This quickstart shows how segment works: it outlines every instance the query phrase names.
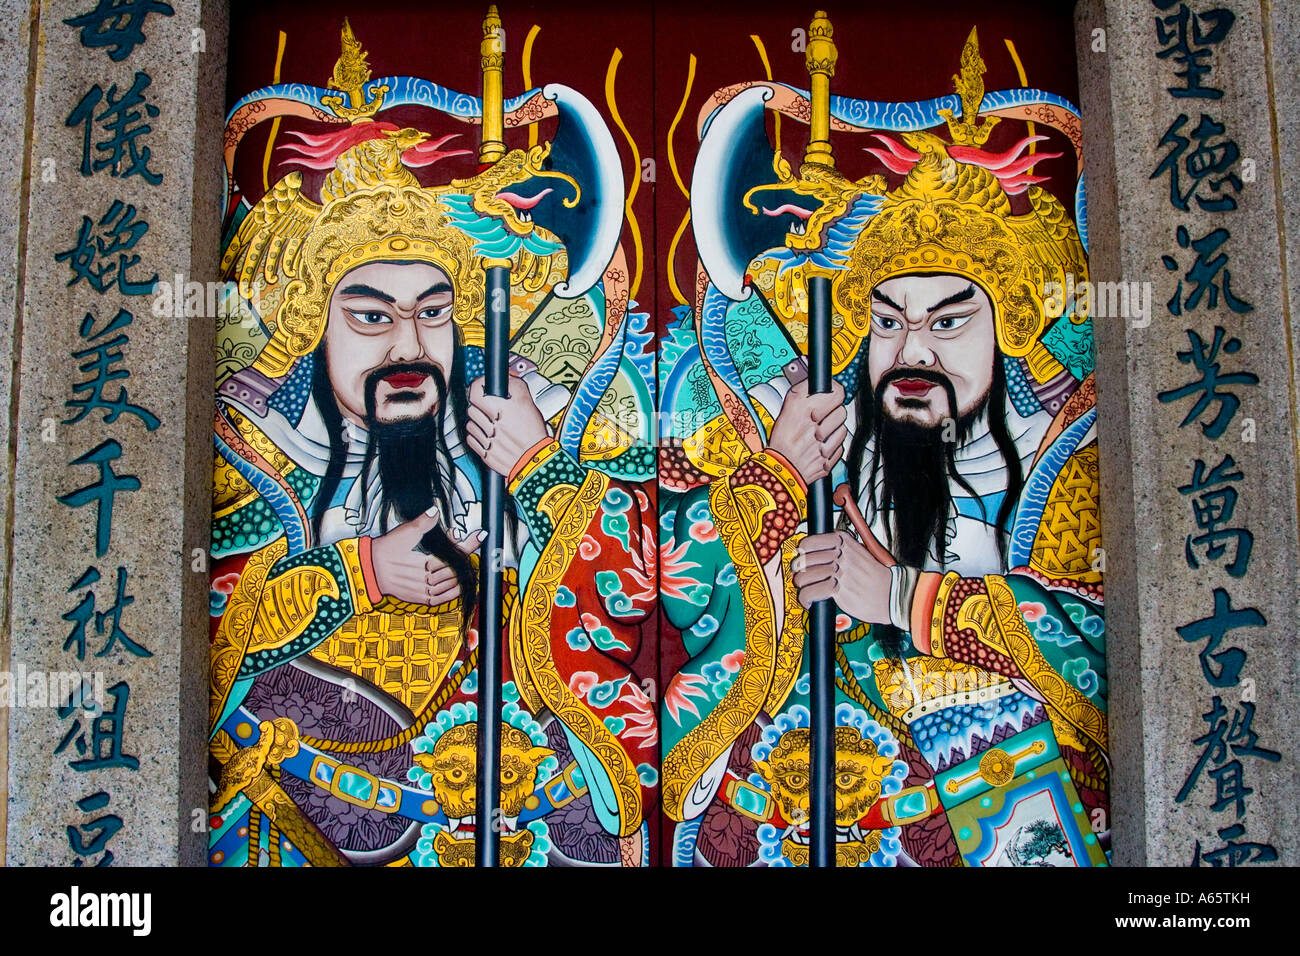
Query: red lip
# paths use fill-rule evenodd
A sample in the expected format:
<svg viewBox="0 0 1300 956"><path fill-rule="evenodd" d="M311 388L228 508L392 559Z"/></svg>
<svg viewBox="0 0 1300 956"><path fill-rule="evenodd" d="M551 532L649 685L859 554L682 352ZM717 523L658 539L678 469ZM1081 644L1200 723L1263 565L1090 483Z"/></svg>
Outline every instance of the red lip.
<svg viewBox="0 0 1300 956"><path fill-rule="evenodd" d="M936 387L935 383L927 380L921 379L904 378L895 380L892 384L897 388L900 393L906 396L913 397L923 395L931 389Z"/></svg>
<svg viewBox="0 0 1300 956"><path fill-rule="evenodd" d="M396 373L385 377L383 381L390 385L394 389L412 389L417 388L426 380L427 375L420 373L407 372L409 373Z"/></svg>

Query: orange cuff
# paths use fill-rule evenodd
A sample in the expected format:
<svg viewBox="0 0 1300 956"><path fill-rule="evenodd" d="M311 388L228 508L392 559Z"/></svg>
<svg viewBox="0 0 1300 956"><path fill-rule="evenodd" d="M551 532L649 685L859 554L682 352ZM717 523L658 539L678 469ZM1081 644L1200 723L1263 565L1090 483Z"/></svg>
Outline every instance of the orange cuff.
<svg viewBox="0 0 1300 956"><path fill-rule="evenodd" d="M372 604L381 600L383 595L375 576L371 554L371 549L373 538L369 536L361 536L358 540L358 555L361 567L363 581L369 598Z"/></svg>
<svg viewBox="0 0 1300 956"><path fill-rule="evenodd" d="M936 572L922 572L916 584L910 614L912 643L921 654L932 654L931 639L932 613L944 575Z"/></svg>
<svg viewBox="0 0 1300 956"><path fill-rule="evenodd" d="M547 437L528 449L510 471L506 481L507 488L512 490L516 483L520 481L551 456L554 451L558 451L560 447L555 438ZM555 445L553 449L549 446Z"/></svg>
<svg viewBox="0 0 1300 956"><path fill-rule="evenodd" d="M783 456L769 447L763 449L763 453L781 465L797 483L806 496L807 493L807 485L799 471Z"/></svg>

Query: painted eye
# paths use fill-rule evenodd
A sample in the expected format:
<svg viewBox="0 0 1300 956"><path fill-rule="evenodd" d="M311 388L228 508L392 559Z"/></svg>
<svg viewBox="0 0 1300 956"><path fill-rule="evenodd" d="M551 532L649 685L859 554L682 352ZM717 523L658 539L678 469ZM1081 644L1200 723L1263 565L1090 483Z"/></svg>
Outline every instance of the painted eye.
<svg viewBox="0 0 1300 956"><path fill-rule="evenodd" d="M966 315L964 316L950 316L941 318L937 320L932 324L932 328L939 331L947 331L954 330L961 327L967 323L972 315Z"/></svg>
<svg viewBox="0 0 1300 956"><path fill-rule="evenodd" d="M444 306L430 307L421 310L418 315L418 320L430 322L438 322L450 315L452 307L450 303Z"/></svg>
<svg viewBox="0 0 1300 956"><path fill-rule="evenodd" d="M789 774L784 780L788 788L796 791L801 790L807 785L807 781L803 774Z"/></svg>
<svg viewBox="0 0 1300 956"><path fill-rule="evenodd" d="M875 324L883 331L891 332L901 329L902 326L900 321L894 318L877 314L873 316Z"/></svg>
<svg viewBox="0 0 1300 956"><path fill-rule="evenodd" d="M391 319L387 314L380 312L353 312L349 313L361 324L366 325L378 325L392 322Z"/></svg>

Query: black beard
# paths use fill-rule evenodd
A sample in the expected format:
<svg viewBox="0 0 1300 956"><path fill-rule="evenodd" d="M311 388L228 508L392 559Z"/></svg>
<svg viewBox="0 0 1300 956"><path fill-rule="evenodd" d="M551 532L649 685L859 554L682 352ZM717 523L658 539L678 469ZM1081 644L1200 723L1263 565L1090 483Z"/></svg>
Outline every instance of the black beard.
<svg viewBox="0 0 1300 956"><path fill-rule="evenodd" d="M373 464L378 463L380 478L380 535L389 531L390 513L395 512L399 522L407 522L436 506L440 522L421 538L421 550L441 560L455 571L460 586L466 626L472 621L477 601L477 586L472 563L446 532L451 520L450 487L454 479L454 467L446 441L448 409L463 447L468 414L467 391L461 362L454 361L449 383L438 367L428 362L390 364L369 372L364 387L368 444L358 480L364 484ZM331 436L331 456L313 508L313 529L319 542L321 521L340 482L347 451L347 434L328 376L323 342L314 356L313 393ZM390 422L376 420L376 390L382 378L401 372L418 372L430 376L437 392L435 405L425 414ZM454 354L459 355L459 329Z"/></svg>
<svg viewBox="0 0 1300 956"><path fill-rule="evenodd" d="M395 511L399 522L410 521L436 504L444 528L450 520L450 498L443 475L450 475L452 466L445 436L447 384L441 370L430 362L387 364L368 373L364 386L368 440L362 476L367 475L373 462L378 461L381 483L380 534L388 532L390 511ZM425 414L387 422L378 420L376 414L378 384L384 377L401 373L417 373L431 377L437 394L434 406ZM394 405L402 399L400 390L388 401Z"/></svg>
<svg viewBox="0 0 1300 956"><path fill-rule="evenodd" d="M970 413L955 419L955 434L944 436L944 422L931 426L895 419L884 409L883 390L892 382L906 378L930 381L943 388L946 398L946 418L954 418L957 405L954 385L946 375L928 370L896 369L884 375L874 391L872 432L876 438L872 467L872 486L880 473L880 508L888 512L892 505L892 519L885 522L888 545L903 565L924 567L928 551L936 556L941 566L945 563L948 524L952 503L950 477L974 496L974 492L955 468L955 451L968 440L972 427L987 403L987 394Z"/></svg>
<svg viewBox="0 0 1300 956"><path fill-rule="evenodd" d="M900 563L913 567L925 567L927 555L933 554L941 567L946 565L948 528L952 506L951 483L955 483L978 501L978 496L956 468L955 452L967 443L975 423L987 410L991 431L1008 472L1008 488L997 517L998 537L1005 551L1008 536L1004 528L1018 500L1023 478L1019 454L1007 431L1005 419L1005 379L1000 359L995 358L990 390L965 414L954 417L957 403L953 382L941 373L925 369L896 369L884 375L874 389L870 385L866 353L860 357L855 431L846 462L855 499L861 496L867 442L874 438L868 481L873 508L884 517L888 548ZM893 418L884 409L883 390L899 378L914 378L932 382L945 389L947 417L952 419L950 441L944 441L944 423L927 427Z"/></svg>

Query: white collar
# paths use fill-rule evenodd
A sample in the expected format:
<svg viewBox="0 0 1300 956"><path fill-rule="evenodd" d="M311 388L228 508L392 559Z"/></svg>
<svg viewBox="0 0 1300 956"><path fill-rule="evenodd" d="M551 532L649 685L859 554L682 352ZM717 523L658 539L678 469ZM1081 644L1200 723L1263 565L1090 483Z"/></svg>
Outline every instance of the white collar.
<svg viewBox="0 0 1300 956"><path fill-rule="evenodd" d="M970 437L954 452L954 462L958 472L979 497L985 496L1005 490L1007 486L1007 467L989 426L987 405L972 426ZM1052 424L1053 416L1043 408L1028 416L1022 416L1012 403L1008 402L1006 420L1007 432L1017 450L1021 463L1023 477L1028 475L1043 440ZM849 403L847 426L849 433L845 440L845 456L852 440L855 421L856 403L856 399ZM953 497L969 497L969 492L953 482ZM864 461L870 461L875 439L868 439L864 453Z"/></svg>

